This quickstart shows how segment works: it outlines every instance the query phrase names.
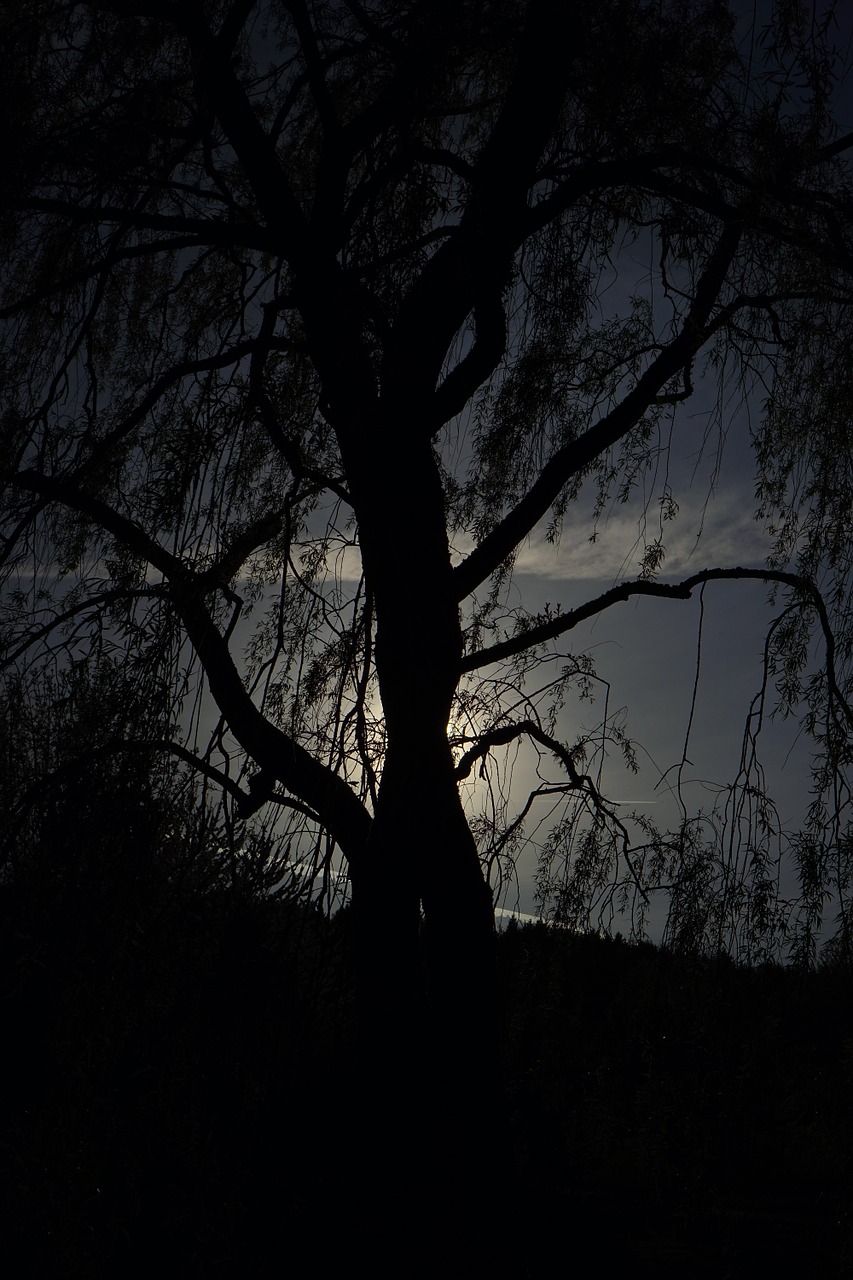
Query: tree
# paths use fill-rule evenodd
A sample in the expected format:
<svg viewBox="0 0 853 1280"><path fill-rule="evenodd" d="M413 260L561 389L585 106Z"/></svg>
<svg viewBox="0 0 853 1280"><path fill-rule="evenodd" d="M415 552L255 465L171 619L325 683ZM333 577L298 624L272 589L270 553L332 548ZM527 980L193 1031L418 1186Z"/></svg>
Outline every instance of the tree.
<svg viewBox="0 0 853 1280"><path fill-rule="evenodd" d="M200 2L41 2L3 17L8 155L4 206L6 395L3 423L6 665L25 669L121 656L139 687L169 690L157 744L219 783L234 821L277 803L295 857L331 868L339 851L352 885L370 1107L384 1115L388 1158L397 1160L426 1116L458 1150L451 1159L460 1203L491 1157L498 1088L492 897L482 867L509 861L542 794L561 798L549 848L569 851L562 903L578 917L601 892L647 895L669 884L679 928L707 941L711 906L720 899L762 939L776 924L771 860L760 832L749 844L751 875L723 894L701 824L637 836L594 785L586 741L562 742L556 716L568 691L593 677L587 659L559 649L577 623L637 594L685 599L712 580L753 576L786 596L766 657L786 707L805 706L819 752L813 840L802 839L810 927L827 891L829 823L843 908L845 841L837 803L849 754L850 404L848 362L853 242L849 137L833 121L840 73L830 4L811 26L790 6L753 42L722 0L601 0L581 14L549 0ZM712 566L677 584L658 580L663 543L651 541L640 576L571 611L509 608L507 590L520 544L545 522L552 538L579 492L629 493L664 454L703 373L763 413L753 432L761 515L777 532L770 565ZM526 742L563 769L513 815L493 762ZM633 242L651 254L646 286L611 305L603 278ZM470 821L459 788L475 767L493 780L491 817ZM809 636L816 622L824 660L809 668Z"/></svg>

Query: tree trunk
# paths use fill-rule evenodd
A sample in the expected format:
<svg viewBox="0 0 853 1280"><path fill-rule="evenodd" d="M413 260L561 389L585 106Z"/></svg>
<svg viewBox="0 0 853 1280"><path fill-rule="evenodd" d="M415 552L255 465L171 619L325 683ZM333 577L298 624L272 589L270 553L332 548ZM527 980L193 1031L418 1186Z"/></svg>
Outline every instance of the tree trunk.
<svg viewBox="0 0 853 1280"><path fill-rule="evenodd" d="M363 563L373 596L377 621L375 659L388 741L371 833L352 880L361 1024L361 1148L373 1152L379 1179L362 1190L363 1220L368 1221L374 1271L384 1250L388 1274L443 1273L452 1257L473 1275L500 1274L497 1252L488 1262L486 1211L498 1167L501 1090L500 1047L493 910L474 841L460 801L447 728L460 671L462 633L448 546L443 490L427 430L412 417L390 414L384 423L351 425L339 437L356 506Z"/></svg>
<svg viewBox="0 0 853 1280"><path fill-rule="evenodd" d="M421 1266L432 1273L452 1256L469 1259L473 1274L481 1274L486 1254L497 1253L486 1237L485 1216L502 1157L500 1139L501 1092L500 1047L492 904L452 774L452 759L445 740L440 770L420 757L418 770L396 767L394 752L389 751L374 827L364 865L353 886L361 1024L361 1148L372 1151L379 1178L369 1191L365 1213L374 1216L373 1262L385 1251L388 1273L402 1265L398 1249L405 1248L406 1270ZM499 1262L497 1255L489 1263L490 1275Z"/></svg>

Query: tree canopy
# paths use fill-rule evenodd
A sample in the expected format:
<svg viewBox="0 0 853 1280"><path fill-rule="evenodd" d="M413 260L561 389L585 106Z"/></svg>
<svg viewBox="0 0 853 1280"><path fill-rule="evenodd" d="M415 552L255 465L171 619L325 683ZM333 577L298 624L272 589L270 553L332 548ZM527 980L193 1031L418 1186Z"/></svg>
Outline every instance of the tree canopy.
<svg viewBox="0 0 853 1280"><path fill-rule="evenodd" d="M819 752L811 832L801 839L806 938L818 921L829 879L827 844L846 850L838 791L848 757L850 426L851 139L836 124L842 70L832 4L812 23L783 5L763 32L722 2L595 3L583 15L543 1L498 3L45 3L3 16L8 151L4 204L4 645L6 670L118 661L160 709L156 741L215 781L239 820L273 807L302 863L343 854L354 882L393 829L395 894L426 909L461 875L508 874L542 792L553 810L543 881L566 919L579 924L620 889L642 910L659 885L672 893L671 935L711 945L744 933L746 951L779 941L772 824L749 831L735 880L692 813L674 834L623 821L595 785L590 742L565 738L560 706L594 677L588 657L565 648L577 623L635 594L686 597L713 578L755 575L782 592L782 617L769 640L767 662L785 709L804 711ZM750 414L709 409L707 433L750 432L759 514L775 541L769 564L711 565L682 583L661 581L665 539L649 537L639 575L575 610L530 611L507 592L519 546L537 528L558 541L565 512L583 489L599 516L661 466L683 414L712 379ZM484 783L461 846L413 816L477 771ZM505 783L506 763L523 743L550 762L521 810ZM644 277L607 296L632 244L649 256ZM847 872L836 865L834 891L846 919ZM676 518L677 497L662 485L662 516ZM825 656L810 668L809 637L816 628ZM455 865L437 850L468 845Z"/></svg>
<svg viewBox="0 0 853 1280"><path fill-rule="evenodd" d="M598 0L581 8L546 0L92 0L3 7L0 46L6 150L2 206L2 662L15 691L111 687L116 667L134 694L85 744L86 752L156 751L221 795L225 822L274 828L291 865L335 885L341 855L353 890L362 1023L375 1050L370 1088L386 1116L386 1167L393 1170L406 1117L430 1095L454 1149L450 1199L460 1206L487 1164L497 1077L492 891L537 827L543 894L561 921L583 925L612 905L629 913L638 932L656 895L669 901L669 941L756 956L782 946L808 958L829 896L849 948L850 584L853 135L842 129L845 62L836 6L775 5L768 22L723 0ZM577 624L635 596L686 599L712 581L743 578L779 597L756 714L796 712L816 744L811 810L788 850L801 879L794 912L779 893L781 837L749 747L736 806L720 816L689 812L672 832L612 805L597 783L602 751L633 748L606 709L597 736L566 730L565 701L595 687L589 656L570 647ZM767 563L709 564L681 582L663 579L666 533L679 514L666 463L690 413L703 412L707 449L752 449L757 515L772 541ZM559 542L566 513L583 494L593 536L613 502L641 491L661 510L635 575L579 607L530 606L512 592L513 564L531 534ZM520 751L532 753L530 794L519 799L511 768ZM577 547L561 544L567 578Z"/></svg>

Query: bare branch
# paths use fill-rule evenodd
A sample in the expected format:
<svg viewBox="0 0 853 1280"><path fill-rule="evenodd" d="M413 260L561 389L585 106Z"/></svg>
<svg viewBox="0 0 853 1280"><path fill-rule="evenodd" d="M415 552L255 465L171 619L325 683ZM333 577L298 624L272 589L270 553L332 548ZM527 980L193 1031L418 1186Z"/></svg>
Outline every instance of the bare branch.
<svg viewBox="0 0 853 1280"><path fill-rule="evenodd" d="M544 731L535 721L529 719L516 723L498 726L483 734L471 748L463 754L456 766L455 773L457 780L461 781L468 777L477 761L486 757L494 746L504 746L522 736L527 736L538 742L553 754L561 763L569 775L573 786L582 787L584 780L578 772L571 753L556 739Z"/></svg>
<svg viewBox="0 0 853 1280"><path fill-rule="evenodd" d="M825 603L815 583L800 575L778 570L737 567L702 570L679 583L671 584L641 580L620 584L578 608L490 647L465 655L461 663L461 672L473 670L516 655L567 633L582 622L603 612L615 604L639 596L674 599L689 599L696 588L710 581L739 580L753 580L788 586L799 592L817 612L825 642L827 668L830 691L849 727L853 732L853 712L838 686L835 671L835 641Z"/></svg>

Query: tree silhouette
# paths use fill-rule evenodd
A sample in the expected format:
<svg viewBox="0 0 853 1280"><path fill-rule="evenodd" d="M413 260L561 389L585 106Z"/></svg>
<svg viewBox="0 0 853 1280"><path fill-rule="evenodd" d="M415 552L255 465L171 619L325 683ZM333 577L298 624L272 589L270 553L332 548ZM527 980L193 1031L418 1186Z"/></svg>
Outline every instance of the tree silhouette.
<svg viewBox="0 0 853 1280"><path fill-rule="evenodd" d="M708 942L738 919L763 940L778 923L766 827L747 842L747 873L721 895L714 854L689 816L675 834L630 828L595 786L588 741L562 742L556 719L565 696L594 677L587 659L559 648L579 622L637 594L685 599L713 579L758 578L786 596L766 662L789 709L804 696L819 763L811 836L801 840L807 947L829 883L845 891L839 774L848 760L847 676L849 599L851 203L850 138L833 123L841 65L833 50L832 12L807 31L788 10L759 41L718 1L591 3L582 14L550 0L242 3L42 3L2 18L6 127L3 472L6 666L121 661L138 688L166 698L167 716L153 745L197 766L203 785L220 784L233 822L273 805L296 860L333 877L342 854L352 889L366 1064L359 1105L392 1169L412 1145L413 1124L433 1126L449 1204L464 1205L494 1156L498 1089L492 895L483 866L506 872L541 795L559 799L549 850L562 850L561 910L576 921L605 895L645 902L656 887L670 885L680 932ZM538 613L506 603L513 562L526 537L544 525L552 539L584 485L604 512L611 496L629 494L661 459L702 374L764 414L752 429L761 511L776 541L768 566L710 566L678 584L658 581L663 543L651 539L638 577L573 610ZM559 766L514 814L496 762L523 743ZM633 242L650 258L645 284L610 302L605 286ZM470 819L459 789L476 768L492 787L484 815ZM809 668L809 637L815 625L823 647L818 673ZM729 422L710 414L709 429L724 439Z"/></svg>

